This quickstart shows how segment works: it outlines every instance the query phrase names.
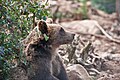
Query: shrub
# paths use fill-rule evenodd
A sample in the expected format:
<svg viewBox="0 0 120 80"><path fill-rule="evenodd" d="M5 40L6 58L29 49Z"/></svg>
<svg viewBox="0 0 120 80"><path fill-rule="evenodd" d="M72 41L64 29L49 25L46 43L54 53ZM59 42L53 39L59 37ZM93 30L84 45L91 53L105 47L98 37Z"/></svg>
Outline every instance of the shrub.
<svg viewBox="0 0 120 80"><path fill-rule="evenodd" d="M115 11L115 1L117 0L90 0L92 1L92 5L97 8L107 12L108 13L116 12Z"/></svg>
<svg viewBox="0 0 120 80"><path fill-rule="evenodd" d="M35 20L35 17L39 19L46 19L46 15L47 17L49 14L49 10L45 9L45 8L47 5L47 3L44 4L41 2L29 0L0 0L0 32L0 76L1 74L0 78L4 79L4 80L8 79L9 72L10 68L15 66L17 64L13 64L13 62L15 59L18 63L22 61L22 62L26 63L25 60L22 50L23 47L22 46L20 43L20 41L26 37L31 29L33 28ZM31 14L32 14L32 16L28 16Z"/></svg>

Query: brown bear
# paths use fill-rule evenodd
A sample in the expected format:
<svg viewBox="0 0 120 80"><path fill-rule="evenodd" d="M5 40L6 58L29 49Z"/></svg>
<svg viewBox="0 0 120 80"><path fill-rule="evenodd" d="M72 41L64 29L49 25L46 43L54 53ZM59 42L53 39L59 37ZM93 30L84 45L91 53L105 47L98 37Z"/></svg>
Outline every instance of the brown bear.
<svg viewBox="0 0 120 80"><path fill-rule="evenodd" d="M74 34L73 34L66 32L65 31L61 26L51 26L45 22L43 21L39 21L36 28L33 30L32 34L29 35L31 36L29 40L31 39L30 44L29 42L29 46L28 44L25 51L27 58L27 59L29 62L30 68L26 71L28 71L28 79L31 80L68 80L68 79L65 69L59 56L56 52L56 50L59 45L66 44L72 42L73 38L74 38ZM48 39L47 41L45 38L46 36ZM34 33L34 37L32 39L32 37ZM37 38L34 38L35 37Z"/></svg>
<svg viewBox="0 0 120 80"><path fill-rule="evenodd" d="M59 46L63 44L67 44L71 42L72 42L73 38L74 38L74 34L70 33L71 32L66 32L60 25L56 25L47 23L44 21L40 20L37 25L29 35L24 41L24 44L26 44L25 52L27 60L29 64L29 66L26 70L28 80L68 80L68 75L67 77L66 71L63 65L62 61L60 57L57 53L56 50ZM17 79L20 80L22 79Z"/></svg>

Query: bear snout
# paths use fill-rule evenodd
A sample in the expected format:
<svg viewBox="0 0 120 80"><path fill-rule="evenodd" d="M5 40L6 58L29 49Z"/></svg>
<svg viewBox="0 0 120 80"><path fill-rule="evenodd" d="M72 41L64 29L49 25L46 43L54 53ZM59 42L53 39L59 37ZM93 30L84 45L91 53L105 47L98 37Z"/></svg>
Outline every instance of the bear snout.
<svg viewBox="0 0 120 80"><path fill-rule="evenodd" d="M72 34L73 40L75 35L76 34Z"/></svg>

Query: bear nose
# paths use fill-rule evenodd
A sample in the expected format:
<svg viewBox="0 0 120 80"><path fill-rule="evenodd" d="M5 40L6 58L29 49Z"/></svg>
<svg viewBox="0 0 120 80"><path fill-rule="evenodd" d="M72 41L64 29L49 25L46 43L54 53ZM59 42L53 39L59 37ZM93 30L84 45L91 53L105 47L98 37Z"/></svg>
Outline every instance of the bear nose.
<svg viewBox="0 0 120 80"><path fill-rule="evenodd" d="M75 34L72 34L74 40L74 38Z"/></svg>
<svg viewBox="0 0 120 80"><path fill-rule="evenodd" d="M71 34L74 36L75 36L75 34Z"/></svg>

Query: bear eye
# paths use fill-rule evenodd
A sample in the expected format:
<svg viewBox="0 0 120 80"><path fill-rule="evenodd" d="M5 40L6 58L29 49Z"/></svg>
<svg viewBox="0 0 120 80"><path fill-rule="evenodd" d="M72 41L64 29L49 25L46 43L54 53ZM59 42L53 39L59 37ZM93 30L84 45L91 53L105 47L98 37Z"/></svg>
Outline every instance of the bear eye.
<svg viewBox="0 0 120 80"><path fill-rule="evenodd" d="M59 32L61 35L64 35L65 33L64 29L62 27Z"/></svg>
<svg viewBox="0 0 120 80"><path fill-rule="evenodd" d="M60 32L64 32L64 29L62 28L60 28Z"/></svg>

